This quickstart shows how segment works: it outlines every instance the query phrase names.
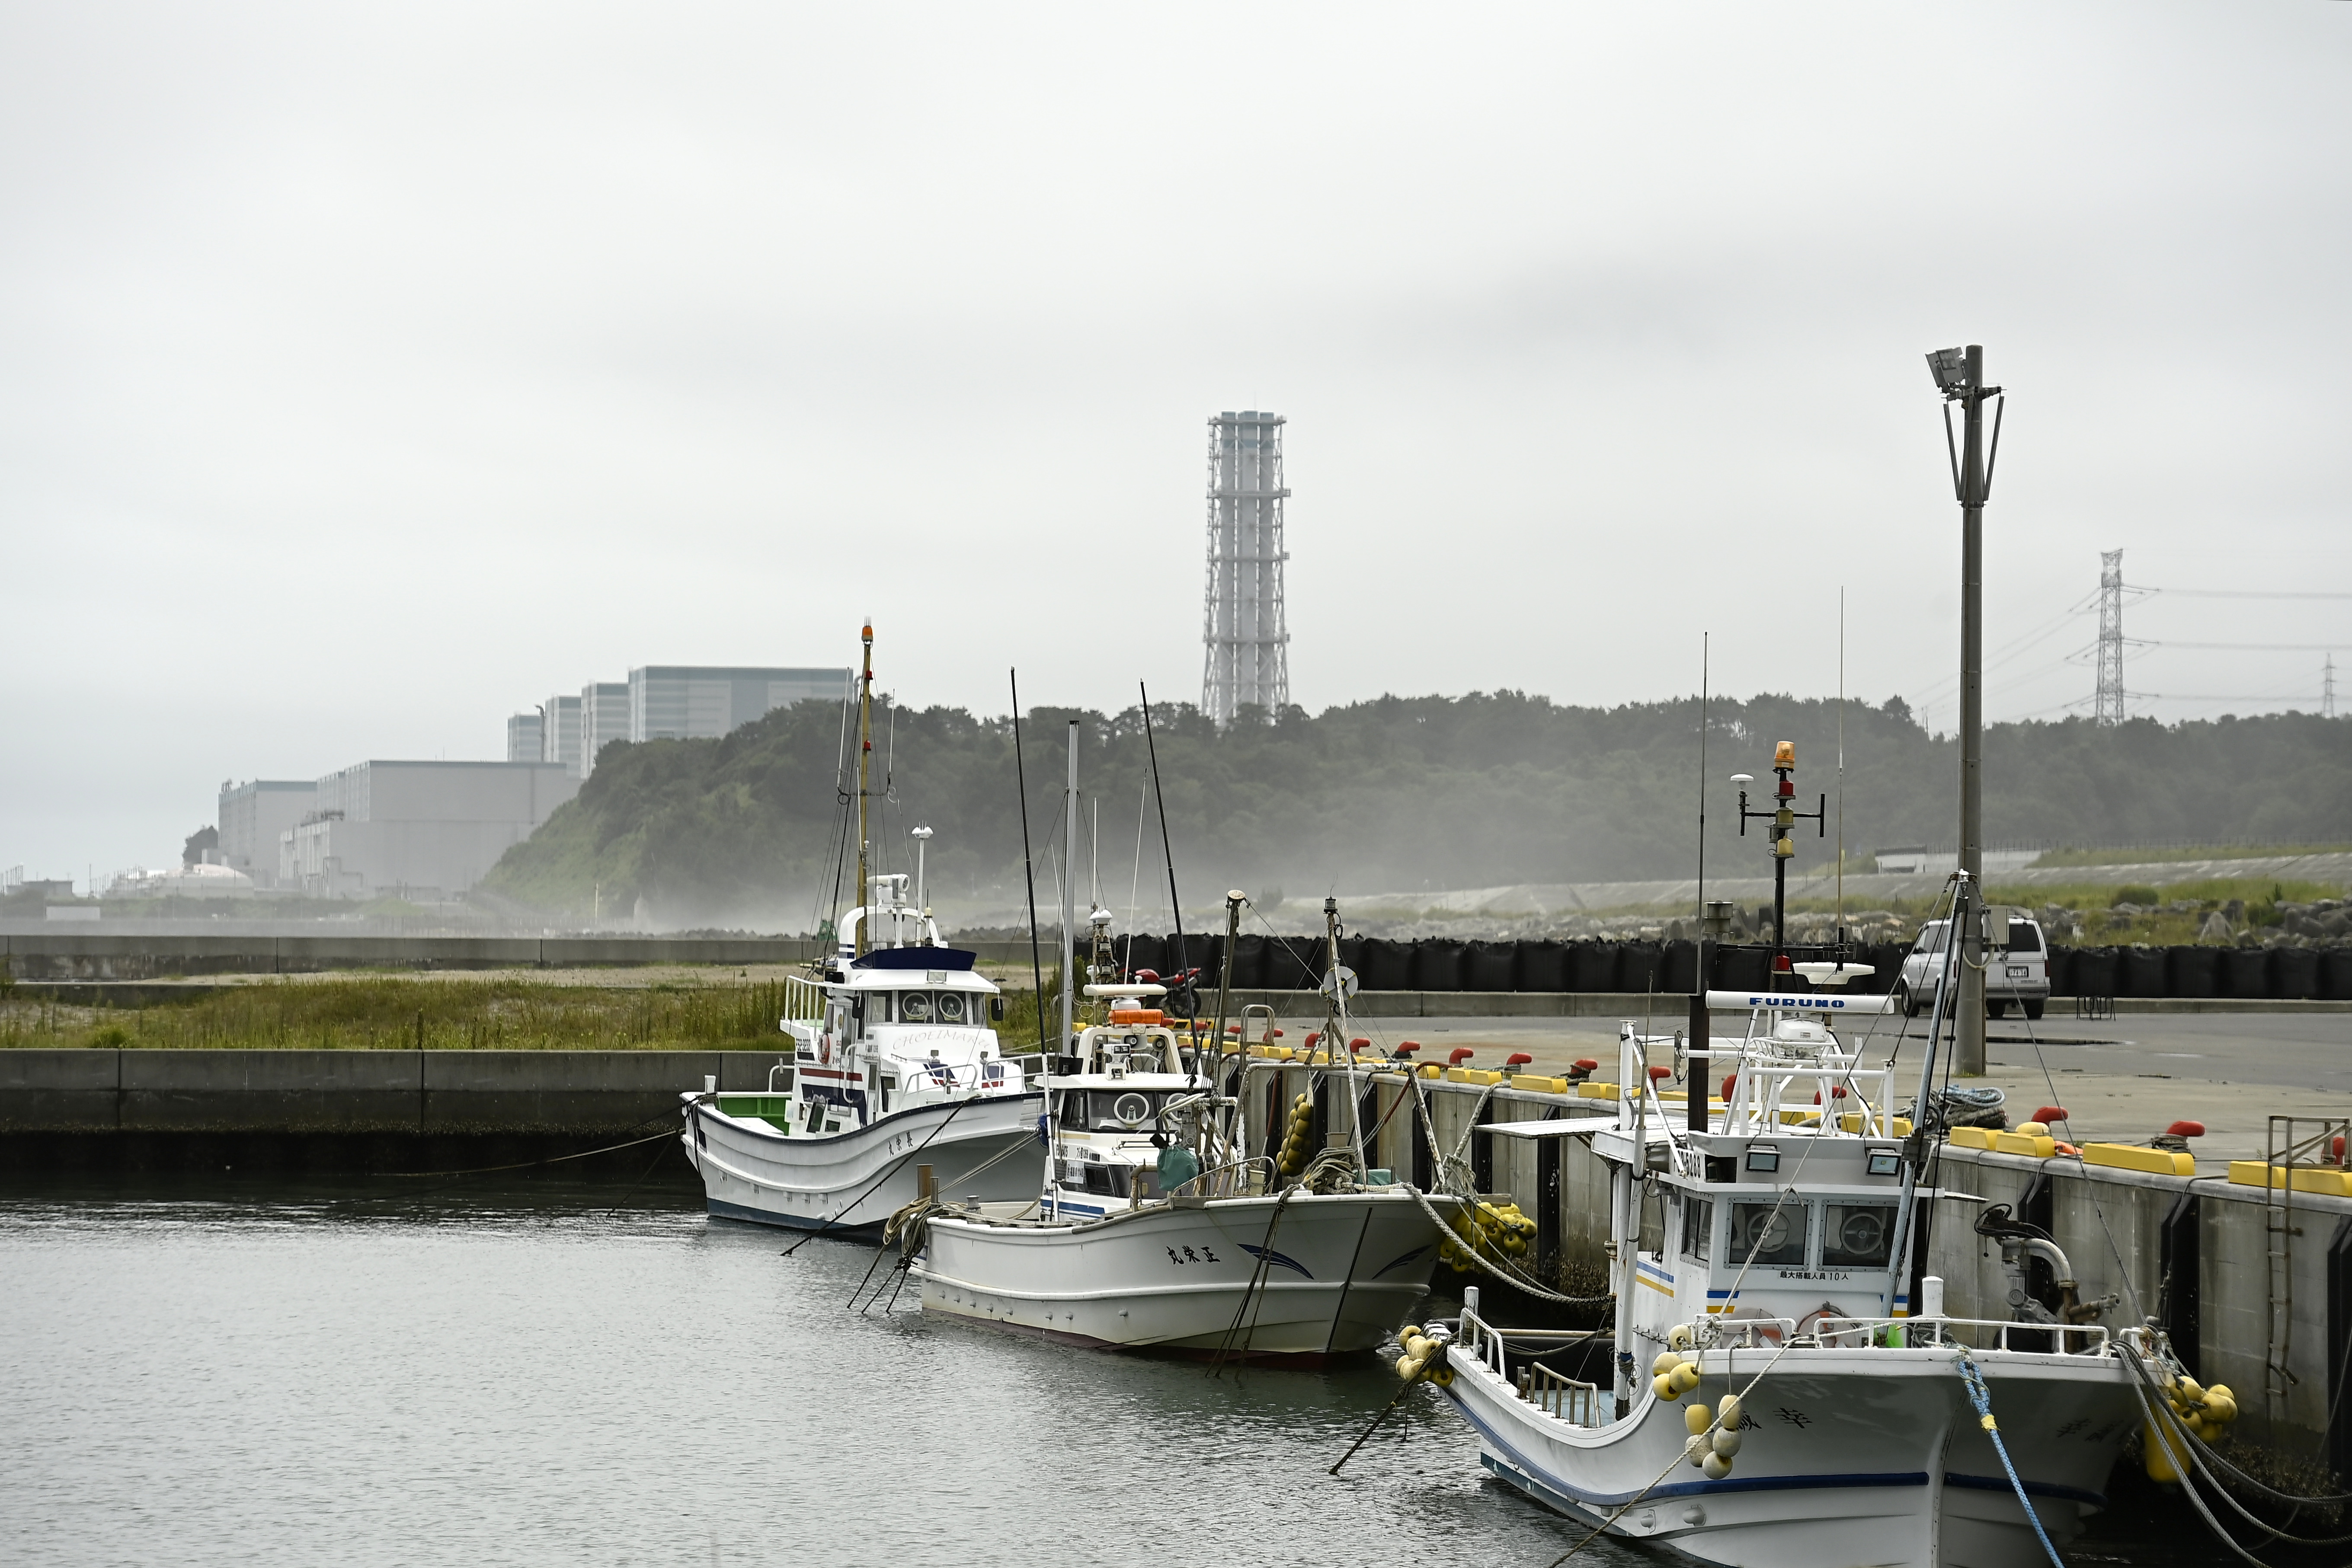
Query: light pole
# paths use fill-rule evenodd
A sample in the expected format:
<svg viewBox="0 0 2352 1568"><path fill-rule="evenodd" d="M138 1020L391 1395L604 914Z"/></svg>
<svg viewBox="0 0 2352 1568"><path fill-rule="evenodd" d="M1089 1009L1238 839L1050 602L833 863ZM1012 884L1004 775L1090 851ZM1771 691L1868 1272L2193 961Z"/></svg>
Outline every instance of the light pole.
<svg viewBox="0 0 2352 1568"><path fill-rule="evenodd" d="M1986 384L1981 345L1932 351L1927 357L1934 382L1946 399L1944 415L1956 497L1961 507L1962 536L1961 674L1958 726L1961 752L1958 865L1981 897L1982 873L1982 514L1989 497L2000 432L2002 389ZM1955 1023L1954 1068L1963 1075L1980 1075L1985 1071L1983 949L1975 901L1956 902L1950 940L1960 942L1960 983ZM1985 443L1982 414L1986 399L1995 399L1995 422L1990 450ZM1963 431L1958 452L1953 450L1950 404L1962 405Z"/></svg>

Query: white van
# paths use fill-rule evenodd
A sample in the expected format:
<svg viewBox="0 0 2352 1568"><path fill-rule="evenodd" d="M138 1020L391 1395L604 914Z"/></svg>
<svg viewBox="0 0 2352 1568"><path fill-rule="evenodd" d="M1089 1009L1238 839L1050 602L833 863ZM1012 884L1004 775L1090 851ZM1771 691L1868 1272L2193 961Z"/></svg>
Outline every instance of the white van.
<svg viewBox="0 0 2352 1568"><path fill-rule="evenodd" d="M1988 948L1986 969L1986 1011L1990 1018L2003 1018L2011 1005L2017 1005L2030 1020L2042 1018L2050 991L2045 937L2037 919L2024 910L1993 905L1990 927L2001 946ZM1915 1017L1931 1006L1944 961L1943 949L1949 921L1938 920L1926 924L1904 961L1894 990L1897 1004L1906 1015Z"/></svg>

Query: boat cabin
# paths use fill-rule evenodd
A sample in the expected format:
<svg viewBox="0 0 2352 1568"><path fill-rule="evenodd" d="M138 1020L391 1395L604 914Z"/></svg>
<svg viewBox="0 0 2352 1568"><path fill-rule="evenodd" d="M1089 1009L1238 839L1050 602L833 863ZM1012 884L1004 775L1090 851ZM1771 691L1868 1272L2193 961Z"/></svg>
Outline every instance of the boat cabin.
<svg viewBox="0 0 2352 1568"><path fill-rule="evenodd" d="M1210 1086L1195 1071L1187 1048L1157 1009L1140 1005L1163 994L1156 984L1087 986L1088 996L1110 1000L1109 1022L1079 1030L1066 1071L1055 1071L1046 1081L1051 1153L1043 1206L1046 1218L1094 1217L1163 1197L1159 1159L1163 1147L1189 1141L1190 1125L1213 1100Z"/></svg>
<svg viewBox="0 0 2352 1568"><path fill-rule="evenodd" d="M1635 1189L1643 1207L1631 1307L1636 1336L1663 1343L1675 1323L1748 1321L1763 1339L1812 1332L1820 1319L1900 1316L1907 1310L1907 1294L1896 1278L1903 1179L1901 1138L1910 1128L1890 1115L1891 1071L1866 1065L1820 1019L1759 1008L1745 1037L1713 1039L1706 1052L1690 1057L1689 1092L1705 1092L1715 1064L1732 1064L1720 1110L1710 1104L1706 1132L1688 1128L1686 1103L1664 1100L1646 1073L1646 1061L1676 1043L1623 1033L1623 1082L1644 1087L1621 1103L1615 1126L1594 1134L1596 1154L1650 1174Z"/></svg>
<svg viewBox="0 0 2352 1568"><path fill-rule="evenodd" d="M903 904L903 876L874 879L890 902L853 910L844 922L840 942L814 979L788 977L782 1030L792 1042L790 1054L772 1068L767 1094L719 1096L720 1113L757 1118L791 1135L816 1137L846 1133L915 1106L973 1095L1020 1093L1027 1087L1022 1063L1005 1058L992 1025L1004 1015L1000 988L974 970L974 953L946 946L929 915ZM893 941L857 955L857 933L869 919Z"/></svg>

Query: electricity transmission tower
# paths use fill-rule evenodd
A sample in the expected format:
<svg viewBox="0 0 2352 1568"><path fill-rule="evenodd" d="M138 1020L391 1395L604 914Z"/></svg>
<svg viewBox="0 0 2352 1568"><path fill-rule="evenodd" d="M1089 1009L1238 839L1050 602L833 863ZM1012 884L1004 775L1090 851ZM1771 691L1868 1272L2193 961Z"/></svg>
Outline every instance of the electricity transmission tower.
<svg viewBox="0 0 2352 1568"><path fill-rule="evenodd" d="M2332 652L2326 656L2323 678L2322 707L2323 716L2332 719L2336 716L2335 678Z"/></svg>
<svg viewBox="0 0 2352 1568"><path fill-rule="evenodd" d="M2096 681L2095 699L2095 723L2109 727L2125 721L2123 605L2124 584L2121 566L2122 549L2101 553L2102 565L2098 602L2099 628L2096 650Z"/></svg>
<svg viewBox="0 0 2352 1568"><path fill-rule="evenodd" d="M1228 411L1211 419L1207 581L1205 596L1202 708L1215 723L1229 723L1244 706L1256 706L1272 717L1288 704L1284 579L1285 549L1282 416L1270 413Z"/></svg>

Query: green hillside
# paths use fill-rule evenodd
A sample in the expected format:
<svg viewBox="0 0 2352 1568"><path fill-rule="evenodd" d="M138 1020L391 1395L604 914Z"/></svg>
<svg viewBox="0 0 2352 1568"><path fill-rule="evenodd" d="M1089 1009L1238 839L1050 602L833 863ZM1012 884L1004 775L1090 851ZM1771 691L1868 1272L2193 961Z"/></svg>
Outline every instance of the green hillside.
<svg viewBox="0 0 2352 1568"><path fill-rule="evenodd" d="M1695 861L1699 737L1696 701L1584 709L1503 692L1371 701L1217 729L1187 704L1153 710L1171 833L1188 904L1228 885L1288 888L1292 894L1685 875ZM608 746L581 795L493 870L488 890L564 918L629 910L641 896L667 922L807 926L844 848L835 787L841 710L811 701L718 739ZM2011 843L2335 842L2352 836L2352 720L2290 715L2099 728L2082 719L1999 726L1987 734L1988 841ZM929 863L936 897L1018 900L1021 840L1011 722L944 708L896 711L877 703L876 786L888 765L892 794L875 835L892 870L908 869L906 831L920 821L935 829ZM1900 698L1844 710L1846 841L1858 852L1905 842L1950 842L1957 807L1957 744L1922 730ZM1738 852L1734 771L1768 779L1772 741L1796 741L1802 796L1836 791L1836 702L1769 695L1713 703L1707 748L1710 863L1723 869ZM1084 823L1100 810L1102 881L1109 902L1123 906L1132 871L1146 751L1139 710L1079 714ZM1040 851L1041 902L1049 897L1068 710L1042 708L1024 720L1032 826ZM1156 818L1147 833L1146 868L1158 857Z"/></svg>

